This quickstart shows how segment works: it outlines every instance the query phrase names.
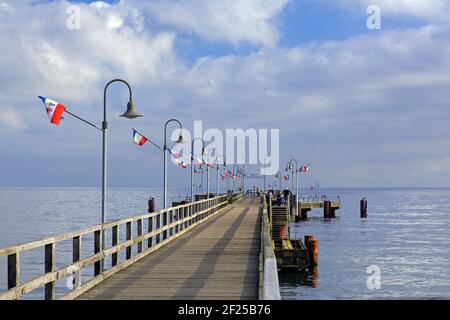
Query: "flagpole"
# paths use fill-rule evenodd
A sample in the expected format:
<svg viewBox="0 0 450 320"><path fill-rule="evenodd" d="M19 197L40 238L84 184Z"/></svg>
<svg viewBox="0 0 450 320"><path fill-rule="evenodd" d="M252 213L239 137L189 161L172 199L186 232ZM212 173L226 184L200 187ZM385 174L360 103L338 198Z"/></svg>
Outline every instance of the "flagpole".
<svg viewBox="0 0 450 320"><path fill-rule="evenodd" d="M195 164L194 157L194 145L196 140L198 140L202 141L202 160L205 148L205 143L203 139L201 138L196 138L192 140L191 145L191 202L194 202L194 182L196 185L196 176L195 178L195 182L193 181L194 173L194 168Z"/></svg>
<svg viewBox="0 0 450 320"><path fill-rule="evenodd" d="M100 131L102 131L102 129L98 127L94 124L78 116L71 112L66 108L65 113L66 113L83 122L91 126Z"/></svg>

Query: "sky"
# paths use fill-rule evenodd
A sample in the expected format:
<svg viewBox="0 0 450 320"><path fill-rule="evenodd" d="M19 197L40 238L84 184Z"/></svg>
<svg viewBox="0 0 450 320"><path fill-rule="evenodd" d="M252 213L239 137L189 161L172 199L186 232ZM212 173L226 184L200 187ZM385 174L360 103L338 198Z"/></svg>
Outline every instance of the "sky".
<svg viewBox="0 0 450 320"><path fill-rule="evenodd" d="M60 126L51 125L38 95L46 96L64 104L73 112L101 126L104 87L110 79L122 78L130 82L137 107L144 117L136 120L119 118L129 100L126 88L117 83L108 89L108 118L110 125L108 145L108 184L117 187L158 187L162 185L162 153L150 145L139 147L131 143L131 128L136 128L157 144L162 144L164 123L171 118L178 118L186 129L191 130L195 120L202 121L204 129L280 129L280 170L293 157L300 163L312 163L310 172L301 175L300 184L304 188L319 182L322 187L450 187L450 0L165 0L74 1L0 0L0 186L101 186L101 133L66 114ZM169 164L169 187L189 187L189 171ZM368 5L378 5L381 15L381 29L373 30L367 27ZM80 13L80 28L67 28L74 4ZM247 166L247 172L258 173L257 166Z"/></svg>

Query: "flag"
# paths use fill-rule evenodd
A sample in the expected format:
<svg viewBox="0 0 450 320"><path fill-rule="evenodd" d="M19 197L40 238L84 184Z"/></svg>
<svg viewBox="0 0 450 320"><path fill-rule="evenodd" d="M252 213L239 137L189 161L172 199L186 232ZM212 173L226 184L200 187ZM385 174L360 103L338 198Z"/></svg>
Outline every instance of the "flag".
<svg viewBox="0 0 450 320"><path fill-rule="evenodd" d="M197 165L203 164L203 160L201 160L197 155L196 158L196 162L193 163Z"/></svg>
<svg viewBox="0 0 450 320"><path fill-rule="evenodd" d="M300 172L306 172L304 173L308 172L310 168L310 164L306 165L305 165L302 167Z"/></svg>
<svg viewBox="0 0 450 320"><path fill-rule="evenodd" d="M65 112L66 108L65 106L57 102L45 97L41 96L38 97L43 101L43 102L47 112L49 118L51 123L57 125L59 125L63 114Z"/></svg>
<svg viewBox="0 0 450 320"><path fill-rule="evenodd" d="M133 142L138 145L141 146L143 146L148 140L147 138L142 135L137 131L134 128L133 130Z"/></svg>

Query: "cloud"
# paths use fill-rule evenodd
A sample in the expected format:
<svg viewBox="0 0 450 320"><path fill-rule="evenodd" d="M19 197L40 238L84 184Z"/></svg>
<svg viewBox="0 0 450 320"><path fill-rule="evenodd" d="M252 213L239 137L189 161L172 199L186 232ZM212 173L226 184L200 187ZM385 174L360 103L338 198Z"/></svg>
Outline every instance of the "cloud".
<svg viewBox="0 0 450 320"><path fill-rule="evenodd" d="M140 1L131 1L127 2L141 8L150 14L159 23L176 27L178 32L190 32L200 36L209 41L225 41L236 45L242 42L249 42L253 44L268 46L275 46L280 35L279 32L272 22L274 18L278 15L289 2L289 0L249 0L245 1L237 0L230 0L226 1L216 0L179 0L173 1L160 0L144 2Z"/></svg>
<svg viewBox="0 0 450 320"><path fill-rule="evenodd" d="M449 21L450 5L447 0L368 0L339 0L333 2L350 9L351 10L359 10L364 9L371 5L376 5L380 7L382 15L410 16L422 19L434 23L442 21Z"/></svg>
<svg viewBox="0 0 450 320"><path fill-rule="evenodd" d="M22 155L45 162L52 158L78 169L81 155L83 159L83 170L69 173L63 178L69 186L74 180L95 182L101 137L67 116L61 127L50 127L37 95L46 95L68 104L80 114L96 123L100 122L103 85L112 78L123 77L132 83L138 107L145 117L131 124L157 143L161 143L163 121L173 117L182 119L184 126L189 127L194 120L204 120L204 127L233 128L281 128L281 155L313 163L318 173L305 179L320 179L322 185L370 185L429 184L427 164L441 163L435 159L446 159L450 133L447 128L450 75L450 28L446 25L430 25L420 28L384 31L362 35L341 41L312 42L289 48L277 46L279 34L272 21L288 1L210 1L201 6L188 1L156 1L151 3L128 0L111 5L104 2L80 4L82 15L81 30L67 30L66 25L66 7L72 3L65 1L45 3L3 1L9 10L0 10L0 45L3 49L0 59L0 106L0 142L12 155L0 162L12 161ZM109 102L111 125L110 138L111 182L121 184L127 181L134 185L158 185L160 160L149 150L136 148L129 141L131 123L115 119L120 112L118 105L126 103L127 96L111 92ZM180 59L175 44L178 34L190 31L209 41L226 41L233 44L247 41L257 45L249 55L224 55L200 57L189 63ZM137 170L124 180L119 171L128 165ZM14 171L0 173L8 181L14 181ZM27 143L26 147L12 144L13 138ZM416 180L411 174L412 170L422 178ZM42 176L50 168L39 168ZM446 184L445 175L437 183Z"/></svg>

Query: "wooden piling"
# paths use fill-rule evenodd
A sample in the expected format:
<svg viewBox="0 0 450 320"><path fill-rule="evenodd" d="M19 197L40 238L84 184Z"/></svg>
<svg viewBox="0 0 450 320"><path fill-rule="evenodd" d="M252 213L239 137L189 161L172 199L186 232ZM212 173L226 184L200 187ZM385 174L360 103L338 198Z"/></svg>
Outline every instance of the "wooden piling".
<svg viewBox="0 0 450 320"><path fill-rule="evenodd" d="M324 209L324 218L327 219L331 218L332 217L331 214L331 201L325 200L324 203L323 207Z"/></svg>
<svg viewBox="0 0 450 320"><path fill-rule="evenodd" d="M360 205L360 214L361 218L367 218L367 208L368 206L367 201L364 197L362 200L361 198Z"/></svg>
<svg viewBox="0 0 450 320"><path fill-rule="evenodd" d="M308 253L309 263L309 267L312 268L316 267L318 264L318 240L313 237L315 236L308 235L306 236L305 237L305 245L307 249Z"/></svg>
<svg viewBox="0 0 450 320"><path fill-rule="evenodd" d="M155 212L156 210L156 202L155 198L150 198L150 200L148 202L148 212L151 213Z"/></svg>

